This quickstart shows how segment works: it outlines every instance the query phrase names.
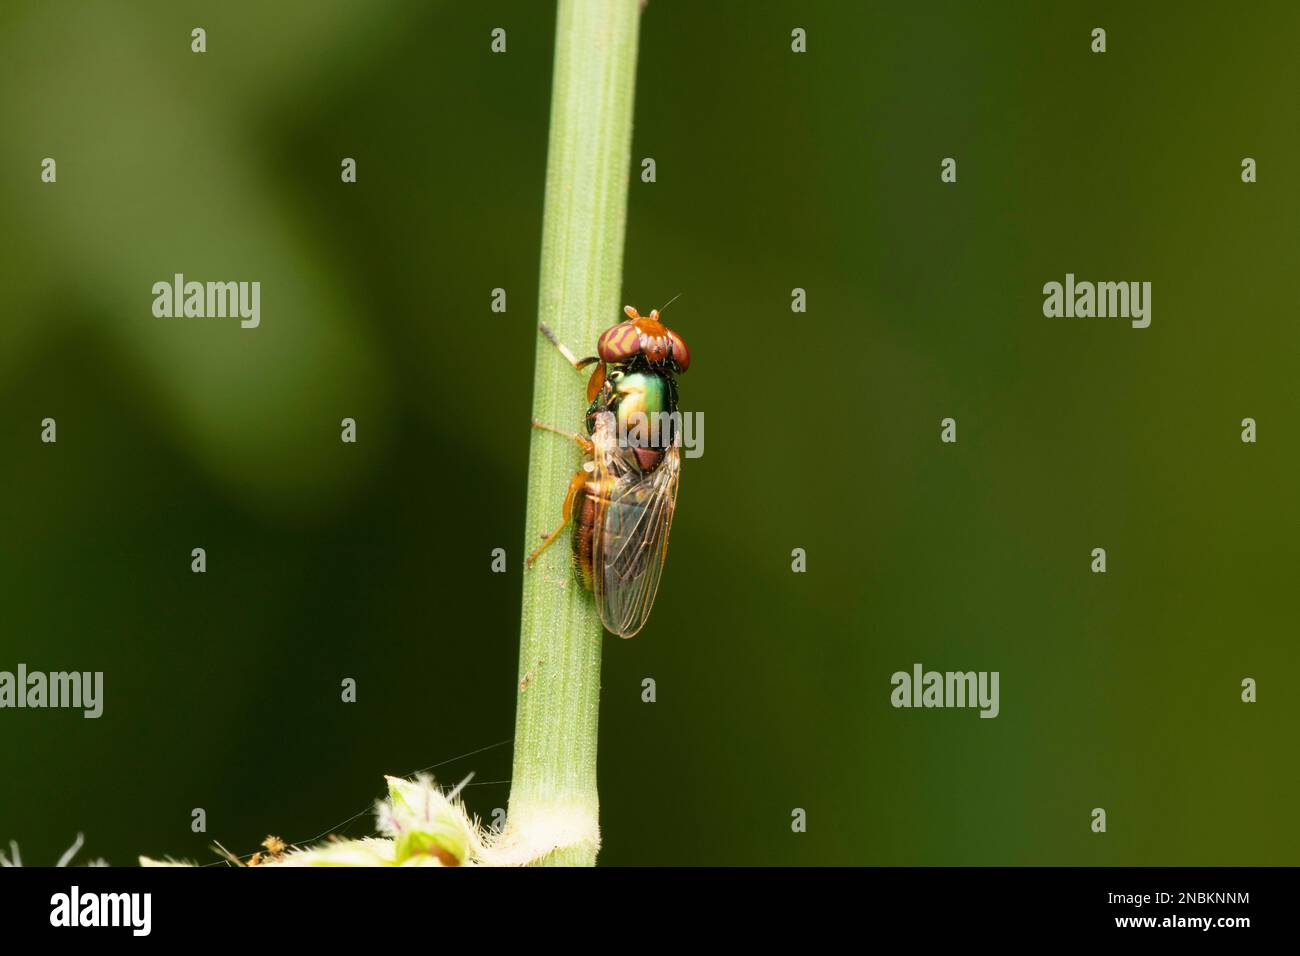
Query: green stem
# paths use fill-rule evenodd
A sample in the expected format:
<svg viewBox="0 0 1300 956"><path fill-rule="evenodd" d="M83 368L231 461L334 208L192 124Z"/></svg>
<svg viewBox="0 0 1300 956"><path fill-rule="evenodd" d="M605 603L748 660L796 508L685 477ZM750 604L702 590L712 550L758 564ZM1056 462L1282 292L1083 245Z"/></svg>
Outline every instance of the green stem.
<svg viewBox="0 0 1300 956"><path fill-rule="evenodd" d="M619 318L640 0L560 0L558 11L540 273L539 316L579 356L592 354L598 333ZM599 846L596 770L602 629L592 598L574 577L567 541L558 541L524 576L514 764L505 845L515 848L520 862L592 866ZM534 431L530 453L525 553L536 547L542 535L559 524L565 488L582 461L577 445L551 433ZM585 407L584 376L574 370L551 344L537 334L533 417L569 430L580 430Z"/></svg>

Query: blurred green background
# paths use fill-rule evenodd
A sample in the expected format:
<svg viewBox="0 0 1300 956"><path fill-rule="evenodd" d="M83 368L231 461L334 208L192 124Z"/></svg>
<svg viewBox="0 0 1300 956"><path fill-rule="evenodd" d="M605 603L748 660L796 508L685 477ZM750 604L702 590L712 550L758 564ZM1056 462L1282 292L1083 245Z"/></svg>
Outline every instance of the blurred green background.
<svg viewBox="0 0 1300 956"><path fill-rule="evenodd" d="M624 300L647 310L681 293L669 316L694 353L682 405L706 413L705 456L686 461L670 559L654 615L638 639L605 643L600 774L605 864L1275 864L1300 862L1296 616L1300 539L1296 291L1298 8L1284 2L1213 11L1180 4L651 3L643 18L633 158L655 157L658 182L631 181ZM510 753L513 731L525 476L554 13L551 3L151 2L9 2L0 10L0 669L104 670L106 713L0 711L0 844L16 838L28 863L49 863L83 830L89 856L177 855L208 862L211 839L246 853L267 833L304 841L380 795L383 775L435 764L447 784L476 771L467 802L484 818L506 803ZM919 662L934 670L999 670L1002 715L891 709L889 675ZM179 272L198 280L260 280L263 324L153 318L151 284ZM1153 324L1042 317L1042 283L1079 279L1152 281ZM341 157L358 159L359 183L339 183ZM1108 574L1089 573L1091 548L1108 549ZM1259 183L1240 183L1241 157L1258 159ZM958 419L958 444L939 443L942 417ZM509 574L489 573L494 547L508 548ZM1242 677L1259 681L1259 703L1239 702ZM358 420L358 444L338 441L343 416ZM1258 445L1238 440L1244 416L1258 419ZM489 32L507 28L508 54L489 53ZM939 183L944 156L958 159L958 184ZM1108 53L1089 52L1092 27L1108 29ZM339 703L342 678L358 679L358 703ZM45 416L58 419L58 445L39 442ZM191 548L207 548L208 573L190 573ZM191 808L207 809L208 834L190 832ZM190 53L192 27L206 27L208 53ZM45 156L58 159L57 185L38 180ZM791 28L807 29L808 53L790 52ZM808 550L807 574L790 573L792 548ZM489 311L492 288L508 290L508 313ZM808 313L790 313L793 287L807 289ZM1108 810L1108 833L1089 832L1096 806ZM808 833L791 833L793 807L807 809ZM658 703L641 703L642 678L657 680Z"/></svg>

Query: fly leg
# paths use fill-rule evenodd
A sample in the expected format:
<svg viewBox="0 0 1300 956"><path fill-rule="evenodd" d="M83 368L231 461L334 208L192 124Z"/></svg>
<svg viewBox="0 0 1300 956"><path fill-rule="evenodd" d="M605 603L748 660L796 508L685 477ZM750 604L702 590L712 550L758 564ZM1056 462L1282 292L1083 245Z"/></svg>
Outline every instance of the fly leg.
<svg viewBox="0 0 1300 956"><path fill-rule="evenodd" d="M540 555L558 538L570 521L572 517L573 504L575 497L589 478L589 472L585 469L581 469L571 478L562 508L562 520L560 524L555 530L544 536L542 544L530 554L527 560L527 566L531 567ZM576 436L582 442L581 436Z"/></svg>
<svg viewBox="0 0 1300 956"><path fill-rule="evenodd" d="M558 338L552 330L544 323L540 323L540 331L560 352L563 356L575 369L580 370L591 364L600 361L596 355L580 359L564 344Z"/></svg>
<svg viewBox="0 0 1300 956"><path fill-rule="evenodd" d="M568 486L562 509L562 521L556 529L545 536L541 545L528 556L527 564L530 568L536 560L558 537L571 520L574 499L590 476L589 472L590 462L586 466L575 473ZM531 427L557 434L575 441L585 454L590 455L594 454L594 444L592 440L576 432L568 432L533 418Z"/></svg>
<svg viewBox="0 0 1300 956"><path fill-rule="evenodd" d="M538 419L532 419L532 428L551 432L574 440L587 455L594 455L594 445L592 440L576 432L569 432L542 422Z"/></svg>
<svg viewBox="0 0 1300 956"><path fill-rule="evenodd" d="M572 351L560 341L553 331L544 323L540 323L539 328L542 333L560 352L565 359L577 370L581 370L594 363L596 367L588 381L587 390L587 399L589 403L595 400L605 382L606 376L605 365L598 356L590 356L579 360Z"/></svg>

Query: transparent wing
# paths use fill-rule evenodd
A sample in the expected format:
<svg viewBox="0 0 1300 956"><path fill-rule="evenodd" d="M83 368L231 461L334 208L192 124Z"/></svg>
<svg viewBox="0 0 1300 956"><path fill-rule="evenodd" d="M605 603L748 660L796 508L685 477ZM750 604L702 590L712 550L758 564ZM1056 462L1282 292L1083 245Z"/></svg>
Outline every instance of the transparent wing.
<svg viewBox="0 0 1300 956"><path fill-rule="evenodd" d="M596 439L597 530L593 551L593 588L603 623L608 630L625 638L633 637L646 622L654 602L662 572L676 500L680 470L680 448L670 447L657 467L647 476L628 467L608 440ZM597 437L602 430L598 423Z"/></svg>

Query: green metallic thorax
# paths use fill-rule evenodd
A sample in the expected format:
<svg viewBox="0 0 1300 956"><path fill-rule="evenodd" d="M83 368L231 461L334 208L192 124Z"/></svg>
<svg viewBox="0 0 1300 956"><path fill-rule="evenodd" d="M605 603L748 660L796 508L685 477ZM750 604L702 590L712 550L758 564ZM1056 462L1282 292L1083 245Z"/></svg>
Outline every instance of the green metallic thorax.
<svg viewBox="0 0 1300 956"><path fill-rule="evenodd" d="M675 381L669 372L645 368L641 362L631 366L608 364L606 383L589 407L587 414L588 430L592 430L596 413L607 409L615 414L621 437L626 436L629 444L645 448L666 449L673 442L675 435L675 413L677 409L677 390Z"/></svg>

